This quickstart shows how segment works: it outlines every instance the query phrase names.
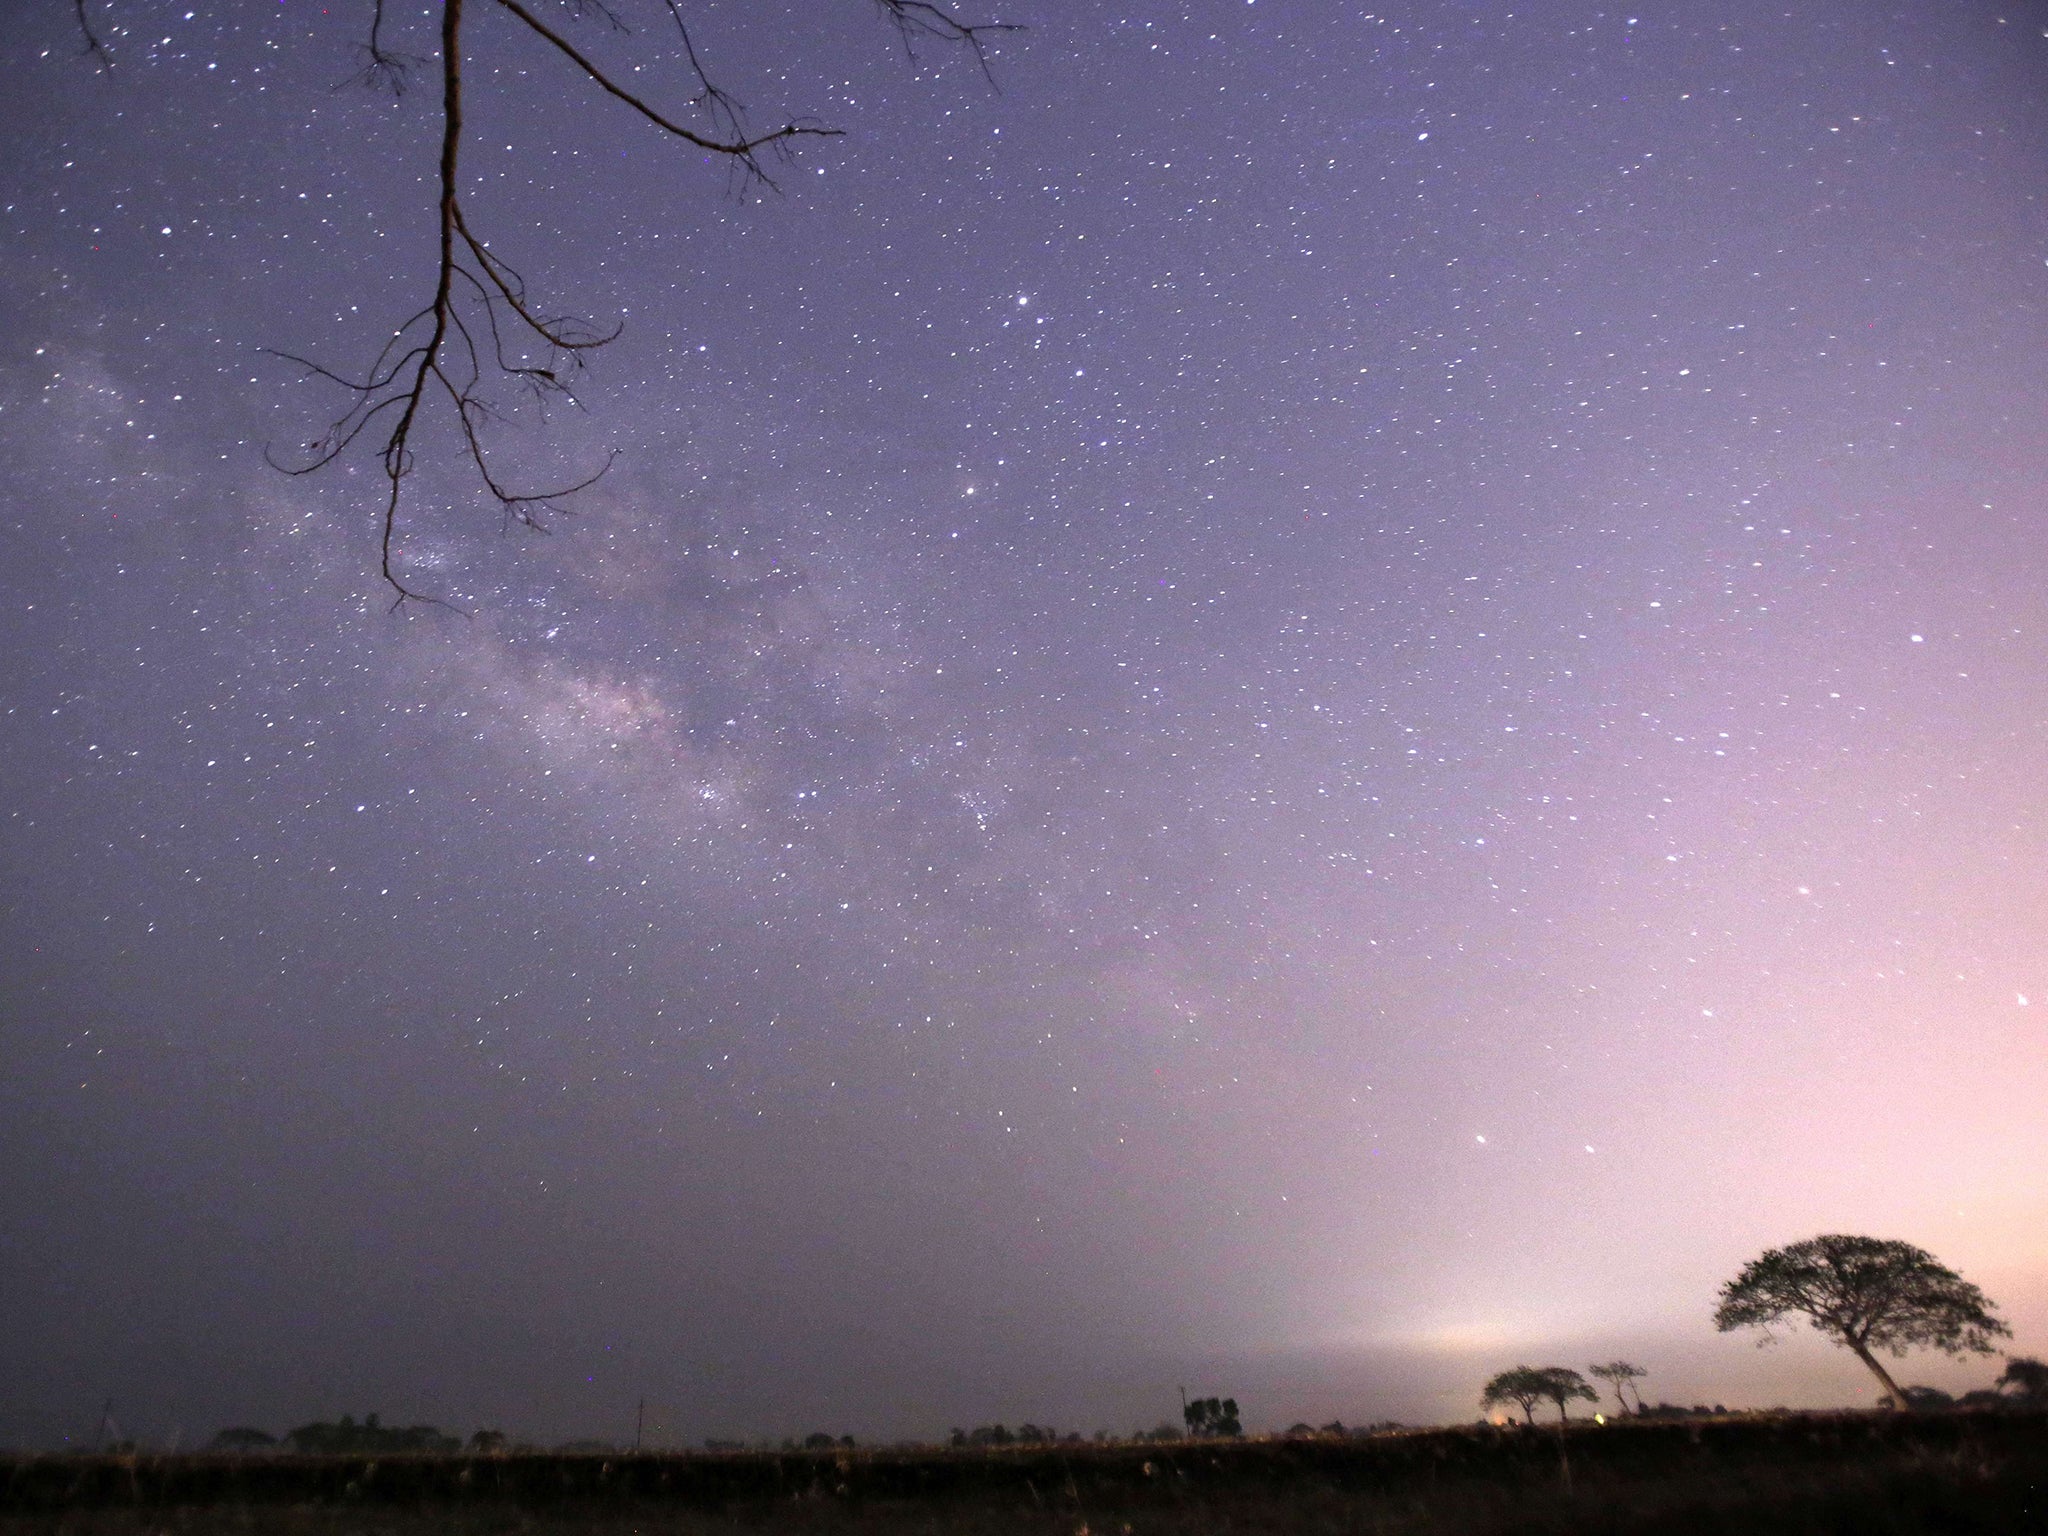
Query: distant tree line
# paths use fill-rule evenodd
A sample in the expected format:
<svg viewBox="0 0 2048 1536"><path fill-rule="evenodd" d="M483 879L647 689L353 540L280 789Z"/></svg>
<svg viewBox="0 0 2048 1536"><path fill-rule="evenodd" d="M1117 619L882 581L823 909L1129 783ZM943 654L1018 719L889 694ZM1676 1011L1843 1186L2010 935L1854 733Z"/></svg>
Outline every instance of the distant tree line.
<svg viewBox="0 0 2048 1536"><path fill-rule="evenodd" d="M2048 1365L2032 1357L2012 1356L1994 1386L1955 1397L1935 1387L1898 1385L1879 1356L1903 1357L1911 1347L1933 1348L1956 1358L1994 1353L1993 1341L2012 1334L1984 1293L1922 1249L1900 1241L1831 1233L1765 1252L1722 1287L1714 1318L1718 1331L1759 1328L1767 1345L1775 1340L1774 1327L1798 1318L1864 1363L1883 1388L1880 1404L1897 1409L2048 1407ZM1495 1374L1481 1390L1483 1408L1517 1407L1531 1426L1538 1403L1555 1403L1562 1426L1569 1402L1599 1400L1587 1380L1566 1366L1520 1366ZM1623 1413L1647 1418L1726 1411L1646 1405L1636 1384L1649 1373L1627 1361L1590 1366L1591 1375L1609 1384Z"/></svg>
<svg viewBox="0 0 2048 1536"><path fill-rule="evenodd" d="M463 1442L431 1425L391 1426L383 1424L378 1413L370 1413L360 1423L347 1414L336 1421L307 1423L287 1432L281 1439L254 1427L234 1427L221 1430L209 1445L210 1450L240 1453L281 1450L318 1455L355 1455L453 1452L463 1448ZM479 1431L470 1443L472 1449L501 1449L506 1438L498 1431Z"/></svg>
<svg viewBox="0 0 2048 1536"><path fill-rule="evenodd" d="M1994 1410L2008 1408L2048 1409L2048 1364L2034 1357L2015 1356L2009 1358L2003 1371L1991 1387L1970 1390L1957 1397L1941 1389L1925 1385L1909 1385L1900 1389L1907 1407L1916 1411L1965 1410Z"/></svg>
<svg viewBox="0 0 2048 1536"><path fill-rule="evenodd" d="M950 1432L946 1443L953 1448L998 1447L1011 1445L1036 1446L1059 1443L1082 1444L1084 1437L1078 1432L1069 1432L1063 1436L1057 1429L1038 1425L1027 1421L1013 1431L1000 1422L965 1430L955 1427Z"/></svg>
<svg viewBox="0 0 2048 1536"><path fill-rule="evenodd" d="M1364 1438L1407 1431L1415 1427L1393 1420L1380 1421L1364 1426L1347 1427L1341 1420L1333 1420L1320 1426L1301 1421L1289 1426L1283 1433L1288 1438L1328 1438L1333 1439Z"/></svg>
<svg viewBox="0 0 2048 1536"><path fill-rule="evenodd" d="M1777 1325L1798 1318L1864 1362L1884 1389L1881 1403L1900 1410L2048 1408L2048 1363L2030 1356L2010 1356L1994 1385L1955 1396L1932 1386L1897 1384L1878 1355L1900 1356L1915 1347L1933 1348L1956 1358L1994 1353L1993 1341L2012 1334L1983 1293L1923 1250L1903 1242L1837 1234L1767 1250L1721 1288L1713 1320L1720 1331L1759 1328L1768 1344ZM374 1414L304 1424L279 1437L247 1426L222 1429L207 1449L227 1453L292 1452L311 1455L368 1455L527 1451L498 1429L478 1429L466 1443L428 1424L386 1425ZM1519 1413L1533 1427L1539 1407L1554 1407L1561 1432L1575 1402L1598 1404L1600 1395L1587 1376L1568 1366L1520 1364L1494 1374L1480 1391L1483 1408ZM1165 1421L1127 1437L1138 1442L1239 1438L1245 1433L1235 1397L1183 1397L1181 1424ZM1639 1385L1650 1372L1624 1359L1589 1365L1588 1373L1612 1392L1620 1415L1647 1418L1719 1415L1725 1408L1646 1403ZM1082 1443L1083 1436L1026 1421L1013 1430L1001 1422L950 1431L946 1444L961 1450ZM1318 1428L1299 1421L1285 1432L1291 1436L1359 1436L1402 1430L1391 1420L1359 1431L1335 1420ZM780 1442L784 1452L854 1449L855 1437L818 1432ZM615 1453L617 1446L582 1440L554 1448L564 1452ZM746 1450L740 1441L709 1439L707 1452ZM1113 1438L1097 1430L1096 1443Z"/></svg>

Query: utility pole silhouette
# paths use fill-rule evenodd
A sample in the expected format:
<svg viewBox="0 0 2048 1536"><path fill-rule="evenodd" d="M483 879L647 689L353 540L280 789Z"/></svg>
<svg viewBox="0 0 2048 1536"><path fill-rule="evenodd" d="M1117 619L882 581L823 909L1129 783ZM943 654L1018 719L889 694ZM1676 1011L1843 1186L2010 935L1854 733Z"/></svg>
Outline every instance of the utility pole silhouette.
<svg viewBox="0 0 2048 1536"><path fill-rule="evenodd" d="M639 1400L636 1416L636 1426L633 1449L637 1452L641 1451L644 1428L645 1399L643 1395Z"/></svg>

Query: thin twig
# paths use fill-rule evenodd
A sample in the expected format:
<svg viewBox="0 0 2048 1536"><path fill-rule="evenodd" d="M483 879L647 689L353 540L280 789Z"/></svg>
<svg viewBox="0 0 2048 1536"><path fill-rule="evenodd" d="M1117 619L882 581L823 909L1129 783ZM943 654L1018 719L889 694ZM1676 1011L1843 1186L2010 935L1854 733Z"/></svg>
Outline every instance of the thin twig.
<svg viewBox="0 0 2048 1536"><path fill-rule="evenodd" d="M357 85L373 89L389 89L394 99L403 95L409 83L409 70L427 62L423 57L387 48L382 41L386 0L372 0L373 10L368 40L357 49L362 66L358 73L340 86Z"/></svg>
<svg viewBox="0 0 2048 1536"><path fill-rule="evenodd" d="M74 0L74 7L76 23L84 41L84 54L94 59L96 66L104 71L111 68L112 58L92 23L88 8L88 0Z"/></svg>
<svg viewBox="0 0 2048 1536"><path fill-rule="evenodd" d="M920 37L965 46L972 52L983 75L992 90L1000 90L987 54L988 41L999 34L1023 30L1016 24L992 23L969 24L930 0L876 0L877 6L896 28L910 60L916 63L915 40Z"/></svg>
<svg viewBox="0 0 2048 1536"><path fill-rule="evenodd" d="M666 132L707 151L730 156L764 182L769 180L758 168L757 151L796 137L842 137L844 131L792 122L758 136L721 139L705 136L667 117L632 92L621 86L558 32L551 28L517 0L494 0L500 7L509 11L578 66L591 81Z"/></svg>

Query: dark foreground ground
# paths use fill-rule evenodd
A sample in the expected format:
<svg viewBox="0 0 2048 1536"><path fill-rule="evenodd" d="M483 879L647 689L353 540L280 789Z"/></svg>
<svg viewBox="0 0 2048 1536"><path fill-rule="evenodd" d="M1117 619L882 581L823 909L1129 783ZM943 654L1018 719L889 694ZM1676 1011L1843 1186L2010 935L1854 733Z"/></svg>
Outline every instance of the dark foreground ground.
<svg viewBox="0 0 2048 1536"><path fill-rule="evenodd" d="M1888 1533L2048 1533L2048 1414L1784 1415L1576 1427L1569 1433L1450 1428L1363 1439L823 1453L353 1457L53 1457L0 1459L0 1536L148 1536L220 1532L287 1536L874 1536L1353 1536L1661 1536L1737 1532L1774 1536L1884 1536Z"/></svg>

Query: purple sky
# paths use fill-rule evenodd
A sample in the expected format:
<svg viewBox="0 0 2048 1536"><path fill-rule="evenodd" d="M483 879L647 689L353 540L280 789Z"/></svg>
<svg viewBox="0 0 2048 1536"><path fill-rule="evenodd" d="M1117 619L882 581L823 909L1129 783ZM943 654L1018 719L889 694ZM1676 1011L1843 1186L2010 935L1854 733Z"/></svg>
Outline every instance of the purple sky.
<svg viewBox="0 0 2048 1536"><path fill-rule="evenodd" d="M1714 1290L1762 1247L1836 1230L1916 1241L1988 1290L2030 1353L2048 1353L2048 543L2048 5L1333 3L1303 0L1005 6L994 89L942 47L911 61L862 3L689 5L708 67L766 123L806 112L849 133L804 148L763 202L580 84L560 60L472 0L467 208L552 307L627 326L590 364L586 416L514 420L491 441L532 480L619 455L552 538L505 536L437 426L422 442L399 547L409 579L474 611L386 611L372 454L298 481L265 467L339 408L266 346L355 370L430 289L436 94L344 91L367 6L93 0L115 68L80 59L69 5L38 0L0 35L0 1169L0 1445L89 1437L107 1397L123 1429L159 1441L364 1411L551 1439L627 1435L640 1397L664 1442L808 1432L927 1436L992 1419L1126 1430L1177 1414L1177 1389L1238 1396L1250 1423L1465 1419L1503 1365L1637 1358L1652 1400L1861 1405L1876 1388L1855 1361L1804 1336L1766 1352L1711 1331ZM679 111L685 88L659 5L564 25ZM1975 1387L1999 1367L1920 1356L1900 1380ZM433 53L438 5L396 11L403 47Z"/></svg>

